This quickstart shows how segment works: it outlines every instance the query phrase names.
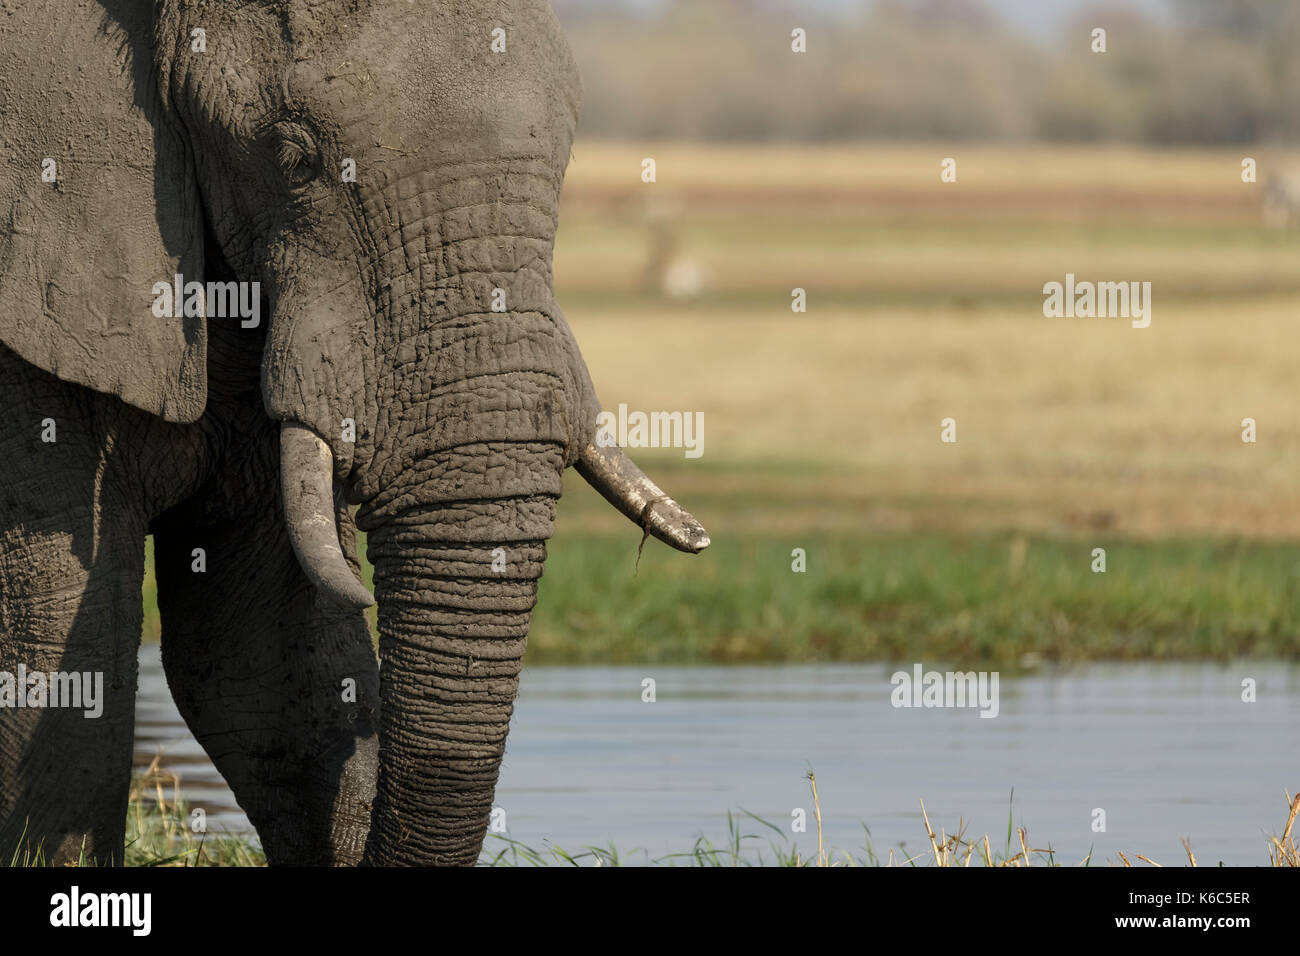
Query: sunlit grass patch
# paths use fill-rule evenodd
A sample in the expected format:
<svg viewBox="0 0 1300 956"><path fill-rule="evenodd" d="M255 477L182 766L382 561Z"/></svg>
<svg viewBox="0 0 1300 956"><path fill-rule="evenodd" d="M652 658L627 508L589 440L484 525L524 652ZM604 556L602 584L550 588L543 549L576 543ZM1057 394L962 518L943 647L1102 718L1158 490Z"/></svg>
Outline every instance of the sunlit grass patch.
<svg viewBox="0 0 1300 956"><path fill-rule="evenodd" d="M984 664L1012 670L1035 663L1071 663L1092 660L1174 660L1293 657L1300 652L1300 545L1253 542L1058 540L987 534L953 538L932 534L849 537L801 534L717 538L709 550L691 560L649 544L636 569L637 534L604 536L562 535L553 544L527 651L528 664L798 662L936 660L963 665ZM1106 547L1108 572L1092 573L1092 549ZM807 572L792 572L792 550L806 552Z"/></svg>
<svg viewBox="0 0 1300 956"><path fill-rule="evenodd" d="M160 768L158 758L133 780L128 812L125 860L127 866L265 866L266 860L255 835L195 832L193 825L193 808L181 797L181 780L178 774Z"/></svg>

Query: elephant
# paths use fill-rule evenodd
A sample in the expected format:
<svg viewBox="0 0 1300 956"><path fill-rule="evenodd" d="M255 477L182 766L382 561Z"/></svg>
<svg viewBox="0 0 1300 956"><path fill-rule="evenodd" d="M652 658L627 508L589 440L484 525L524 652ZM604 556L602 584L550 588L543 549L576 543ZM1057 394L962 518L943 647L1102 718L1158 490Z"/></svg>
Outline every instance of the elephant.
<svg viewBox="0 0 1300 956"><path fill-rule="evenodd" d="M554 291L552 260L560 196L583 94L574 58L546 0L62 0L5 0L0 21L0 675L99 675L102 713L0 699L0 861L34 850L47 862L121 863L129 792L146 538L153 535L164 672L179 711L251 819L271 865L474 865L484 842L563 472L570 466L645 533L689 554L709 546L706 530L597 431L600 402ZM375 595L359 580L356 531L365 531ZM377 602L378 652L364 609Z"/></svg>

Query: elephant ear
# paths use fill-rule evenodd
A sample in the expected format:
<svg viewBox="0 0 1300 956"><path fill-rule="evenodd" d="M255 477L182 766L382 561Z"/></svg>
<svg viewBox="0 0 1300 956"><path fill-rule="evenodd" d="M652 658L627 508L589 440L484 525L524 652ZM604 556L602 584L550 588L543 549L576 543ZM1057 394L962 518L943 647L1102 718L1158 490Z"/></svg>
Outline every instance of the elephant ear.
<svg viewBox="0 0 1300 956"><path fill-rule="evenodd" d="M200 199L186 142L164 121L152 69L151 4L116 0L68 0L52 6L45 0L20 0L0 13L0 344L61 379L120 397L131 405L174 422L192 422L202 414L206 399L206 334L203 315L179 318L154 316L154 284L183 274L185 281L202 281L203 230Z"/></svg>

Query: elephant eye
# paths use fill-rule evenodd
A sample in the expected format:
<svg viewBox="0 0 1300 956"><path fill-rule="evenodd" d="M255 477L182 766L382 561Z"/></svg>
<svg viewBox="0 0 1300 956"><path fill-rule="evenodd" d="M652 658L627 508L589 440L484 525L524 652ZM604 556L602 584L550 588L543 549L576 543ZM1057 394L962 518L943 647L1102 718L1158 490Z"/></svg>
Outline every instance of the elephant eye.
<svg viewBox="0 0 1300 956"><path fill-rule="evenodd" d="M297 129L282 133L277 137L276 158L287 179L290 188L299 188L314 179L319 169L319 154L314 141L304 131Z"/></svg>

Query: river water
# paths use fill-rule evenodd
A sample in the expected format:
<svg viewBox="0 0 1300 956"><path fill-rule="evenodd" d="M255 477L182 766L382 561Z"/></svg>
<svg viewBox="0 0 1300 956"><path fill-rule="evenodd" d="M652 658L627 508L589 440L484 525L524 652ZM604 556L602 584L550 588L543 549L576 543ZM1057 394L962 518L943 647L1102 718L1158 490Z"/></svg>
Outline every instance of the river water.
<svg viewBox="0 0 1300 956"><path fill-rule="evenodd" d="M901 858L929 848L919 800L936 832L965 826L967 837L988 834L995 854L1005 848L1009 810L1033 849L1052 847L1059 862L1076 864L1091 851L1094 865L1141 853L1164 865L1186 862L1180 838L1187 836L1200 864L1266 864L1266 837L1281 831L1286 819L1285 791L1300 790L1300 667L1254 662L1242 665L1158 664L1095 665L1062 673L1000 678L998 717L982 719L974 709L896 708L891 705L893 667L874 665L735 667L530 668L525 671L496 799L509 838L545 852L551 844L573 854L590 845L614 845L631 863L687 851L701 834L718 847L727 843L727 811L747 810L774 824L807 855L816 853L816 815L805 773L816 771L825 844L864 856L865 826L878 856ZM162 748L162 765L179 773L189 803L207 808L210 829L248 830L230 792L181 722L164 683L156 644L142 649L135 762L146 766ZM750 856L784 838L746 817L740 821ZM1242 701L1242 680L1254 679L1256 701ZM645 679L654 680L654 702L643 701ZM808 832L790 833L802 810ZM502 849L502 842L489 837L488 852Z"/></svg>

